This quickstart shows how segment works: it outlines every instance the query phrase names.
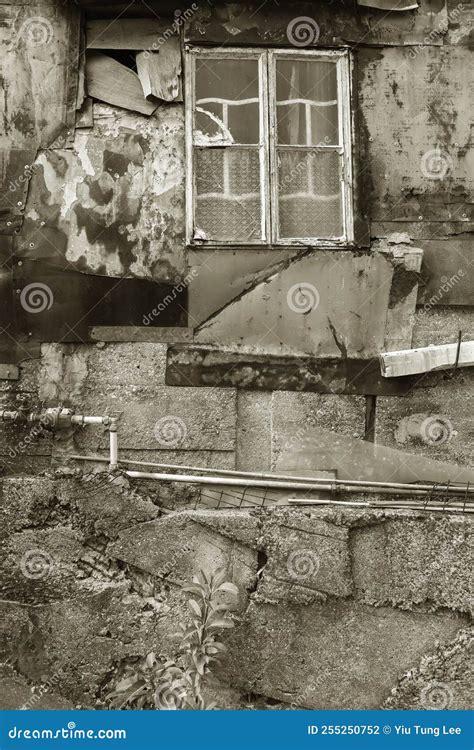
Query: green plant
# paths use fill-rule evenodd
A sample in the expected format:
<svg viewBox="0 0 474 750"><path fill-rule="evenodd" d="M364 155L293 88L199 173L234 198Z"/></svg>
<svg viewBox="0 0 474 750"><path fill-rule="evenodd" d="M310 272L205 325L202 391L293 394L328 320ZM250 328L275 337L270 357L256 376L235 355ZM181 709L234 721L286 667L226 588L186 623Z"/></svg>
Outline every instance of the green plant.
<svg viewBox="0 0 474 750"><path fill-rule="evenodd" d="M226 570L219 570L207 576L202 570L188 583L181 588L189 596L188 603L193 618L190 626L180 623L178 636L180 640L177 659L161 663L153 651L133 665L128 665L124 674L107 698L111 708L122 709L156 708L161 710L192 709L208 710L214 708L215 704L207 704L203 694L203 688L213 669L228 649L218 638L223 630L234 627L233 621L229 616L230 605L227 595L235 596L239 593L237 587L226 580Z"/></svg>

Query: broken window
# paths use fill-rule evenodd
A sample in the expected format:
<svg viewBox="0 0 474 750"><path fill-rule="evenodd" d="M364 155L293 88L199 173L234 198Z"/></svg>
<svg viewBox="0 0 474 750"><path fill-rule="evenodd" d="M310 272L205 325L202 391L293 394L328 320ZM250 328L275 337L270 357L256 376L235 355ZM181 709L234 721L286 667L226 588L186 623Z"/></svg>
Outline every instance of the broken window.
<svg viewBox="0 0 474 750"><path fill-rule="evenodd" d="M188 176L188 238L190 242L217 244L344 244L352 241L349 86L348 58L346 52L234 50L212 50L192 49L188 56L187 92Z"/></svg>

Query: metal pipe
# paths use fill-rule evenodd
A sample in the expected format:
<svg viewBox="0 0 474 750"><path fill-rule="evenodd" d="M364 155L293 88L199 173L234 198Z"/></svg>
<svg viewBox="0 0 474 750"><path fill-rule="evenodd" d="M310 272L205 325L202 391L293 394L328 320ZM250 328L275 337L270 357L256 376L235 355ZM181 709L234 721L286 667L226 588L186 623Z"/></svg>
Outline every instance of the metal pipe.
<svg viewBox="0 0 474 750"><path fill-rule="evenodd" d="M238 478L229 478L213 476L202 477L197 475L180 475L134 471L126 470L126 475L132 478L192 483L199 484L271 488L275 489L308 490L317 490L331 492L338 491L333 482L322 482L317 484L310 482L295 482L246 479ZM339 484L339 491L348 492L352 491L363 492L370 494L380 494L416 496L426 497L428 492L414 488L410 490L373 487L358 488L352 488L349 482Z"/></svg>
<svg viewBox="0 0 474 750"><path fill-rule="evenodd" d="M110 468L115 469L118 465L118 443L117 426L116 419L112 418L110 421L109 430L109 441L110 463Z"/></svg>
<svg viewBox="0 0 474 750"><path fill-rule="evenodd" d="M432 504L400 502L363 502L334 500L290 498L288 501L291 505L313 505L322 506L329 505L333 506L358 507L363 507L375 509L413 510L431 512L445 512L474 513L474 508L457 504L449 504L433 506Z"/></svg>
<svg viewBox="0 0 474 750"><path fill-rule="evenodd" d="M388 490L396 490L397 494L405 494L410 495L414 492L422 497L427 493L440 492L457 495L461 494L474 495L474 486L449 484L443 485L435 484L421 484L397 483L355 480L329 480L321 478L297 477L286 475L231 470L215 469L204 467L196 467L183 465L167 464L139 461L125 458L121 458L118 464L127 464L141 466L150 466L162 468L167 468L179 471L195 471L213 475L234 476L238 478L244 477L274 480L289 480L293 485L300 487L304 484L311 483L312 487L322 489L329 483L333 491L344 491L349 488L362 492L369 492L371 488L377 488L382 495L384 487ZM102 457L72 455L71 459L95 462L108 462L108 458ZM169 475L172 481L179 481L176 475ZM265 484L253 485L246 482L246 486L268 486ZM408 491L405 493L397 493L403 489ZM195 483L200 477L193 477ZM393 491L384 494L394 494ZM216 483L225 484L221 481Z"/></svg>

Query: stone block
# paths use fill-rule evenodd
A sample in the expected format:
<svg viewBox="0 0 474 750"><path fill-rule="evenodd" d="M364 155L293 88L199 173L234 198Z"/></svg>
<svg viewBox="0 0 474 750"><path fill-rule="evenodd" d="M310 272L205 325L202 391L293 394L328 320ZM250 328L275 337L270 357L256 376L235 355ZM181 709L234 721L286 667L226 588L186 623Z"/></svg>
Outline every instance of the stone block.
<svg viewBox="0 0 474 750"><path fill-rule="evenodd" d="M225 675L233 686L302 707L320 709L376 709L382 704L405 671L418 662L422 656L433 649L437 641L446 642L453 638L466 621L450 613L434 614L417 614L387 607L376 608L350 601L328 599L326 603L315 603L305 606L276 606L254 602L248 608L243 625L230 636L230 656Z"/></svg>
<svg viewBox="0 0 474 750"><path fill-rule="evenodd" d="M473 526L467 517L447 517L437 513L435 518L423 516L416 518L399 517L387 520L383 523L353 528L350 536L355 594L360 601L377 606L387 604L407 608L422 605L440 608L445 607L462 612L473 612L473 579L472 568Z"/></svg>
<svg viewBox="0 0 474 750"><path fill-rule="evenodd" d="M474 447L472 439L472 414L474 410L474 375L468 367L457 373L454 379L445 378L439 373L439 384L434 387L414 390L402 398L379 397L377 401L376 422L376 443L413 453L421 454L427 457L462 465L472 466L474 459ZM454 473L451 482L461 481Z"/></svg>

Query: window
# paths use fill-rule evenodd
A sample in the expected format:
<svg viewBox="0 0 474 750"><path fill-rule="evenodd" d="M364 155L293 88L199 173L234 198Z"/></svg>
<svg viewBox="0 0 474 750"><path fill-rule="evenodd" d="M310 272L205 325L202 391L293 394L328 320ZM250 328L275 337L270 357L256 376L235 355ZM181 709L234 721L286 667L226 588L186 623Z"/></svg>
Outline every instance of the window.
<svg viewBox="0 0 474 750"><path fill-rule="evenodd" d="M353 239L351 187L349 61L347 51L304 51L241 49L190 49L187 58L186 126L187 130L187 237L190 244L239 245L281 245L304 244L328 246L349 244Z"/></svg>

